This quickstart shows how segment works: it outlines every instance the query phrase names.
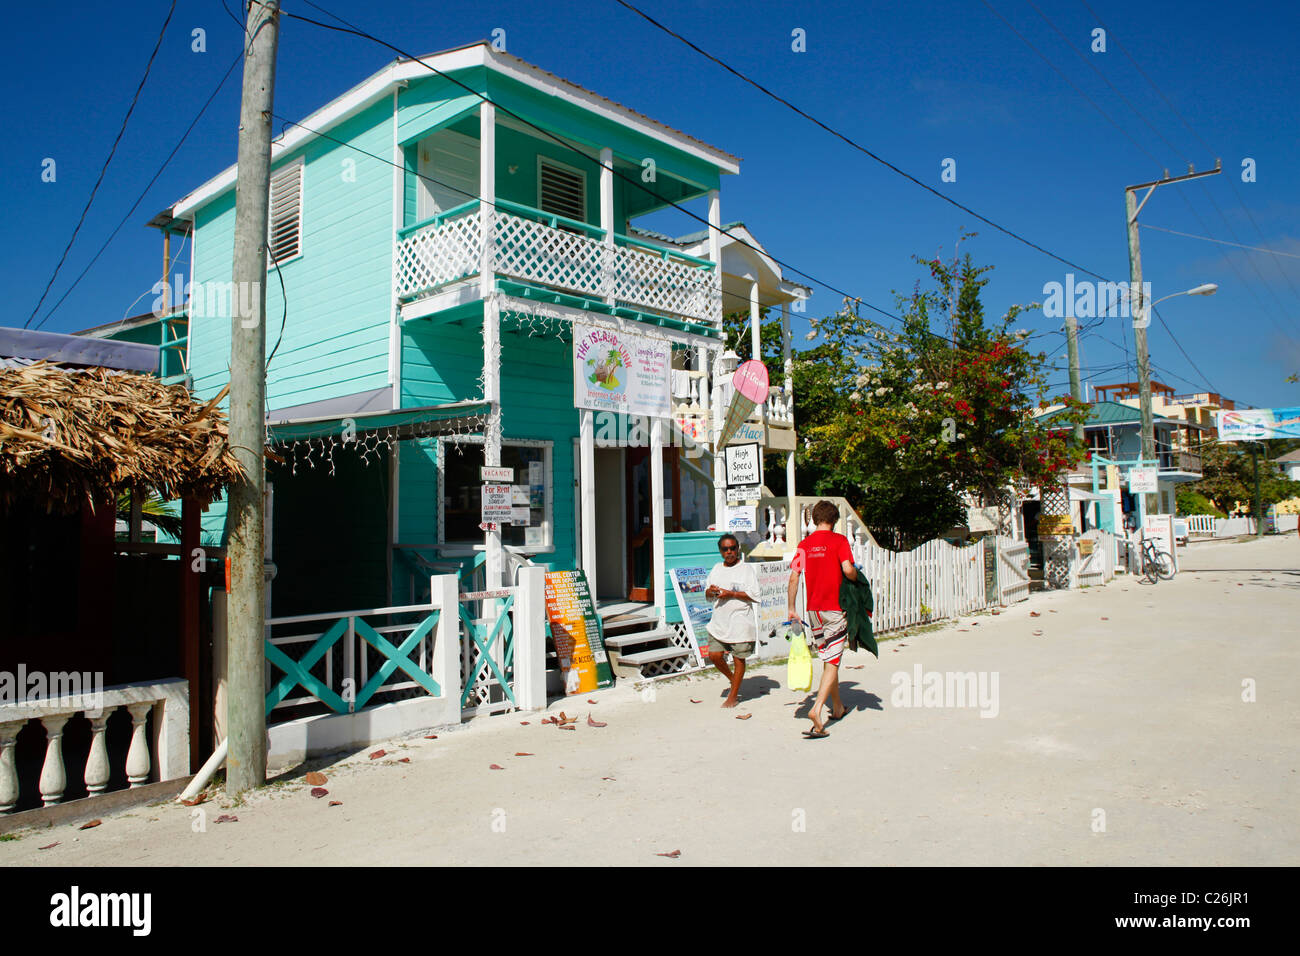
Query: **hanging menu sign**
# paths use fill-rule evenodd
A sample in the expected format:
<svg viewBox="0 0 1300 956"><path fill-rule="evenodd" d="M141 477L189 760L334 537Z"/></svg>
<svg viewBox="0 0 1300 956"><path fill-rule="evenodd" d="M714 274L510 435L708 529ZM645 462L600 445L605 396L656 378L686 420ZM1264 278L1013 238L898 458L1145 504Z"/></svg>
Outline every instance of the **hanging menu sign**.
<svg viewBox="0 0 1300 956"><path fill-rule="evenodd" d="M599 620L585 574L580 569L545 573L546 611L563 678L566 695L588 693L598 688L612 686L613 675L603 644Z"/></svg>

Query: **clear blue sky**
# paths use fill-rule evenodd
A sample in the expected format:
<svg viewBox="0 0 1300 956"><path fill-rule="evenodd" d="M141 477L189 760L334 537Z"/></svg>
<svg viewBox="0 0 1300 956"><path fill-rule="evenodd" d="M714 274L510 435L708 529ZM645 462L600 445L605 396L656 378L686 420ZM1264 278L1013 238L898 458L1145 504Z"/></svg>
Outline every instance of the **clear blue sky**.
<svg viewBox="0 0 1300 956"><path fill-rule="evenodd" d="M1128 279L1122 187L1223 160L1223 175L1159 190L1142 212L1142 223L1300 255L1297 14L1295 4L1247 0L1232 3L1107 0L1077 0L987 0L915 2L787 4L757 0L661 0L638 7L946 195L1073 262L1114 279ZM510 52L742 157L741 175L723 181L723 220L743 220L778 259L888 310L922 273L910 255L949 254L962 228L980 232L965 248L996 269L985 299L989 312L1043 298L1044 283L1064 280L1069 268L983 225L782 107L611 0L575 4L478 2L469 4L321 2L323 6L406 48L423 54L483 39L502 27ZM43 7L20 4L8 12L2 124L9 144L0 156L4 281L11 303L0 325L23 325L39 300L112 143L168 8L163 0L108 4L75 1ZM1150 334L1155 377L1183 392L1212 387L1241 402L1261 406L1300 404L1300 387L1282 381L1300 368L1300 261L1143 229L1142 261L1156 297L1210 281L1220 285L1218 296L1174 298L1159 307L1191 361L1157 322ZM181 0L127 132L38 321L67 290L134 201L239 52L239 29L217 0ZM147 219L235 160L239 69L108 249L43 327L70 332L147 310L161 265L162 243ZM275 111L299 119L390 61L392 53L370 42L285 19L280 42ZM1082 342L1082 365L1095 385L1126 380L1124 343L1132 360L1132 332L1116 317L1091 330ZM837 294L817 288L809 312L824 315L839 306ZM683 234L699 226L678 214L645 224ZM1098 18L1110 28L1105 54L1089 51ZM1038 332L1060 327L1039 313L1023 323ZM325 18L300 0L284 0L285 10ZM941 182L943 159L956 159L957 182ZM999 13L1070 80L1064 79L999 18ZM57 182L40 181L45 158L57 161ZM1041 336L1055 358L1064 353L1063 336ZM191 52L194 28L206 30L206 53ZM1244 157L1255 159L1257 182L1241 181ZM1120 49L1122 43L1159 88L1158 94ZM795 28L806 31L806 53L791 50ZM1070 45L1106 76L1118 94L1071 51ZM1115 128L1070 83L1078 87L1134 141ZM1035 3L1070 42L1035 13Z"/></svg>

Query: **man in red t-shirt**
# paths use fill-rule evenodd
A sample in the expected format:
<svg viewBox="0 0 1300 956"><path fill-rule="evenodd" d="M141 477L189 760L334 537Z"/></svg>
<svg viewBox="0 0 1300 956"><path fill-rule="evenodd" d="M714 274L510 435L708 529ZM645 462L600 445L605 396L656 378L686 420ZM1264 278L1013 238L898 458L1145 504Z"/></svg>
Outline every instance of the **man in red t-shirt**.
<svg viewBox="0 0 1300 956"><path fill-rule="evenodd" d="M813 507L812 517L816 530L798 545L788 585L788 619L798 623L796 604L800 571L805 575L806 607L818 656L824 666L816 700L808 715L814 727L804 735L813 739L828 737L821 719L821 710L829 697L832 708L831 721L838 720L847 713L839 694L838 670L846 644L847 621L839 603L840 583L845 578L856 579L856 571L848 538L831 530L839 517L839 510L833 503L823 500Z"/></svg>

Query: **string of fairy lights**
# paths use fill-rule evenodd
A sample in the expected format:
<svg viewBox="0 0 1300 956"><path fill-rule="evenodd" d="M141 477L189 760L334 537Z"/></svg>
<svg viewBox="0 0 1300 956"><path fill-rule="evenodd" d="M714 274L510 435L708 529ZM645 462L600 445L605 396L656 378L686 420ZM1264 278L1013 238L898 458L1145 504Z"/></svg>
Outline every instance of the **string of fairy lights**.
<svg viewBox="0 0 1300 956"><path fill-rule="evenodd" d="M300 466L306 472L322 468L332 477L336 475L336 453L345 450L358 455L363 465L380 464L390 456L401 441L436 438L453 447L458 455L464 455L462 444L481 445L491 414L485 410L432 421L395 424L372 428L351 428L289 439L277 437L273 427L267 425L265 443L275 460L297 477ZM503 330L532 339L542 338L571 341L574 317L540 304L528 303L524 306L515 299L502 307ZM683 343L681 339L649 329L636 329L636 335L670 342L696 364L709 347L699 344ZM499 335L477 376L478 398L470 399L469 403L485 401L487 368L495 368L499 378L502 360L502 340ZM591 322L584 317L586 323L616 329L620 328L620 322Z"/></svg>
<svg viewBox="0 0 1300 956"><path fill-rule="evenodd" d="M436 438L453 445L458 454L463 454L461 444L477 438L487 425L488 414L484 411L446 419L408 424L397 424L355 431L348 430L278 441L268 428L267 448L296 476L301 465L307 472L318 468L327 469L332 478L336 473L335 453L345 449L358 455L365 467L383 463L401 441Z"/></svg>

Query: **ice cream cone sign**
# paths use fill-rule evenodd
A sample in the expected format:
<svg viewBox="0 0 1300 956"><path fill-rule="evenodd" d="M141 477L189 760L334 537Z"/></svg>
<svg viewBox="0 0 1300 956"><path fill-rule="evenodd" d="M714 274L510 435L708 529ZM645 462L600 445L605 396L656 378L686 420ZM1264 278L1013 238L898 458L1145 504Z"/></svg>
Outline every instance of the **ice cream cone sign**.
<svg viewBox="0 0 1300 956"><path fill-rule="evenodd" d="M717 447L724 447L730 440L759 403L767 400L769 387L769 378L767 368L759 360L750 360L741 364L733 375L732 382L734 390L733 396L727 409Z"/></svg>

